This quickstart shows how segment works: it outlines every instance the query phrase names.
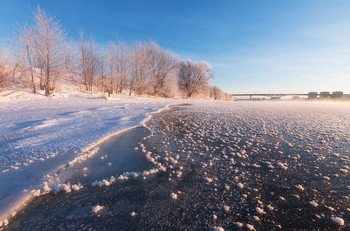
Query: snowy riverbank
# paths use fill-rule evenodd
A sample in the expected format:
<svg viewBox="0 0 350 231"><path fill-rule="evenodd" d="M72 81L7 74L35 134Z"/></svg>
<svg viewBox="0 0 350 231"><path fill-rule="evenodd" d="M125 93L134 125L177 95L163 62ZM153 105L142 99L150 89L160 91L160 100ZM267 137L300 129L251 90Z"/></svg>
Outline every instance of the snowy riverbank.
<svg viewBox="0 0 350 231"><path fill-rule="evenodd" d="M60 94L49 98L39 95L34 95L29 92L8 91L3 93L0 99L0 146L1 150L0 161L0 221L5 219L10 214L14 215L16 209L22 206L31 196L31 191L41 186L46 175L51 173L78 156L84 153L99 143L112 135L129 128L140 125L152 112L156 112L170 104L184 103L185 100L132 97L122 95L111 97L108 101L99 96L76 93L68 95Z"/></svg>

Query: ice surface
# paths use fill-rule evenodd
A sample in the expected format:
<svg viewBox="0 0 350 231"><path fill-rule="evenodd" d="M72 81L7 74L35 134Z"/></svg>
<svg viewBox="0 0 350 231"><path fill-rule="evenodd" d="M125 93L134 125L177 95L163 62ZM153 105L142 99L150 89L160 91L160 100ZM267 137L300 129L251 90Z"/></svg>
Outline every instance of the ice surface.
<svg viewBox="0 0 350 231"><path fill-rule="evenodd" d="M350 148L350 108L345 104L288 103L276 102L193 102L191 106L174 107L173 111L166 111L155 115L146 124L150 132L133 150L141 152L153 167L145 171L131 172L112 178L99 179L102 185L97 187L87 184L80 190L75 192L56 194L52 192L37 198L22 212L18 213L8 226L15 228L28 227L53 229L59 224L61 228L88 229L102 229L111 225L122 230L163 230L167 229L208 230L215 228L230 230L241 228L252 230L289 229L336 229L340 227L349 230L349 173L340 170L348 169ZM91 208L97 204L103 206L97 217L91 214ZM78 174L90 171L93 166L82 163ZM113 168L116 164L109 160L107 155L106 159L98 159L105 162L104 168ZM112 182L108 187L104 180ZM160 165L164 171L160 171Z"/></svg>
<svg viewBox="0 0 350 231"><path fill-rule="evenodd" d="M110 100L106 100L99 96L83 94L75 92L69 95L63 95L57 94L51 97L46 97L30 93L13 91L0 97L0 146L1 150L0 157L0 221L28 200L31 196L40 194L41 185L48 180L46 176L53 173L69 162L82 161L94 155L89 150L103 140L120 131L136 126L140 126L144 120L148 118L151 112L155 112L170 104L178 103L183 101L172 99L156 99L139 97L113 96ZM60 185L67 190L78 190L81 186L73 185Z"/></svg>

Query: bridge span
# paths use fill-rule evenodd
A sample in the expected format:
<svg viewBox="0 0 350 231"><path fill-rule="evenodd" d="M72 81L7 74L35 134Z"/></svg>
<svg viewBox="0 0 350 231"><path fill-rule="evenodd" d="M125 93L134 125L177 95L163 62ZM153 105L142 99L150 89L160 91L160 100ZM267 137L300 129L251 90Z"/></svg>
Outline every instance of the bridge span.
<svg viewBox="0 0 350 231"><path fill-rule="evenodd" d="M234 94L230 94L231 96L236 97L241 97L248 96L250 100L252 100L254 96L272 97L270 98L273 99L280 99L281 97L290 96L298 96L296 97L305 96L310 100L321 99L327 99L350 100L350 94L344 94L344 93L340 91L336 91L331 93L329 92L319 92L321 93L315 92L310 92L306 94L296 93L295 94L291 93L254 93Z"/></svg>
<svg viewBox="0 0 350 231"><path fill-rule="evenodd" d="M302 94L298 93L294 94L288 93L277 93L275 94L271 93L267 94L263 93L253 94L249 93L245 93L243 94L231 94L231 96L238 97L242 96L240 97L248 96L250 100L251 100L253 96L263 96L267 97L276 98L276 99L281 97L288 96L307 96L310 94Z"/></svg>

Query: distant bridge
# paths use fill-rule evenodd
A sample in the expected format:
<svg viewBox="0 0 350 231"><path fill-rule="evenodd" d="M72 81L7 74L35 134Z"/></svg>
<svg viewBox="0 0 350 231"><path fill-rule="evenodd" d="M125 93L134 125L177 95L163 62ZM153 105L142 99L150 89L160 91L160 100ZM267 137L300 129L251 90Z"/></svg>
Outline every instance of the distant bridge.
<svg viewBox="0 0 350 231"><path fill-rule="evenodd" d="M254 96L260 96L267 97L271 97L271 99L280 99L281 97L290 96L306 96L310 99L315 99L319 97L323 99L333 98L334 99L342 99L347 98L345 99L350 99L350 94L343 94L343 92L338 92L340 91L336 92L333 92L331 95L330 92L319 92L321 93L314 92L310 92L306 94L302 94L298 93L294 94L290 93L267 93L269 94L263 93L259 93L255 94L251 93L237 94L230 94L231 96L238 97L242 96L240 97L248 96L250 100L252 100Z"/></svg>
<svg viewBox="0 0 350 231"><path fill-rule="evenodd" d="M262 96L274 98L278 98L286 96L307 96L310 94L298 94L300 93L294 94L284 93L270 94L272 93L268 94L263 94L265 93L257 94L253 94L247 93L245 94L231 94L231 96L237 96L235 97L243 96L241 97L246 96L248 96L250 100L251 100L253 96Z"/></svg>

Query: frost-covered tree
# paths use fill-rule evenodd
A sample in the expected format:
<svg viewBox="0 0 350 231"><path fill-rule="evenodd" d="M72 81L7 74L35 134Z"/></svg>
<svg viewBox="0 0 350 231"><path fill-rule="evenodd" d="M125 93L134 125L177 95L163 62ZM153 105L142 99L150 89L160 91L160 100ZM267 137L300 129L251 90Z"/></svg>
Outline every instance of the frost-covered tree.
<svg viewBox="0 0 350 231"><path fill-rule="evenodd" d="M128 60L129 51L128 47L124 41L118 40L116 44L116 58L117 64L117 82L118 80L117 87L117 93L122 93L123 89L126 87L127 81L126 82L127 78Z"/></svg>
<svg viewBox="0 0 350 231"><path fill-rule="evenodd" d="M22 70L26 70L30 73L31 85L32 88L34 93L36 93L36 87L34 79L34 75L35 55L36 53L34 44L36 43L35 40L35 34L32 28L26 23L23 25L18 25L17 29L18 33L15 36L14 43L17 60L17 64L21 67ZM23 83L21 83L25 85L27 84ZM16 65L15 65L16 68L18 66Z"/></svg>
<svg viewBox="0 0 350 231"><path fill-rule="evenodd" d="M148 43L135 43L132 48L129 65L129 91L130 95L132 91L137 94L145 94L163 96L167 96L173 86L173 80L177 78L176 68L177 66L177 59L173 53L163 50L155 43L150 42Z"/></svg>
<svg viewBox="0 0 350 231"><path fill-rule="evenodd" d="M109 46L107 51L106 60L106 67L108 78L108 80L106 86L107 86L106 91L107 91L109 95L114 93L114 85L116 81L116 66L117 62L115 53L116 47L114 42L109 42Z"/></svg>
<svg viewBox="0 0 350 231"><path fill-rule="evenodd" d="M221 90L222 89L216 86L213 86L211 90L212 98L213 96L214 100L221 100L224 96L224 92Z"/></svg>
<svg viewBox="0 0 350 231"><path fill-rule="evenodd" d="M147 54L145 46L145 44L141 43L135 43L132 48L129 66L130 70L129 90L129 94L130 96L132 92L134 92L139 95L144 94L147 92L147 88L149 88L148 81L151 71L148 65L147 64Z"/></svg>
<svg viewBox="0 0 350 231"><path fill-rule="evenodd" d="M109 45L107 53L107 62L109 81L109 88L108 92L111 93L116 92L118 95L118 93L122 93L123 89L125 89L127 82L128 56L128 46L123 41L119 40L116 41L118 42L110 42Z"/></svg>
<svg viewBox="0 0 350 231"><path fill-rule="evenodd" d="M60 76L62 72L63 66L65 62L66 52L66 46L65 39L66 35L61 26L59 22L53 17L49 16L47 12L38 7L36 12L34 14L34 24L32 28L33 37L35 38L36 44L35 50L37 57L40 57L40 64L44 73L45 79L43 83L46 97L50 95L50 91L54 89L56 82Z"/></svg>
<svg viewBox="0 0 350 231"><path fill-rule="evenodd" d="M185 61L181 62L180 65L178 75L178 83L180 89L187 98L191 98L194 95L208 88L210 84L210 79L214 77L215 75L212 68L208 62L202 61L198 63L190 60Z"/></svg>
<svg viewBox="0 0 350 231"><path fill-rule="evenodd" d="M64 62L64 70L67 75L71 77L69 78L74 82L78 81L76 80L78 79L74 78L76 75L79 75L79 51L77 48L78 47L77 44L74 43L74 41L70 41L68 42L67 42L65 59Z"/></svg>
<svg viewBox="0 0 350 231"><path fill-rule="evenodd" d="M0 90L1 90L7 87L8 83L9 73L7 65L7 60L6 53L3 49L1 52L0 50Z"/></svg>
<svg viewBox="0 0 350 231"><path fill-rule="evenodd" d="M150 95L159 95L163 96L166 95L167 87L171 77L176 78L176 75L173 74L176 68L177 60L175 56L171 53L163 50L155 43L151 42L152 43L147 44L145 48L146 48L145 53L146 51L147 57L146 62L151 74L149 83L150 87Z"/></svg>
<svg viewBox="0 0 350 231"><path fill-rule="evenodd" d="M211 97L215 99L213 100L219 100L232 101L233 99L233 97L227 93L223 92L222 89L216 86L213 86L211 89Z"/></svg>
<svg viewBox="0 0 350 231"><path fill-rule="evenodd" d="M83 31L81 31L80 34L81 43L81 47L80 52L81 52L80 59L81 75L83 78L83 84L85 85L86 91L88 91L92 92L92 90L94 83L94 79L97 75L99 70L99 55L92 36L91 37L90 39L85 39Z"/></svg>
<svg viewBox="0 0 350 231"><path fill-rule="evenodd" d="M108 85L107 80L106 65L106 61L105 54L101 54L100 57L100 67L99 65L100 82L99 86L101 90L101 92L108 92L107 83Z"/></svg>

